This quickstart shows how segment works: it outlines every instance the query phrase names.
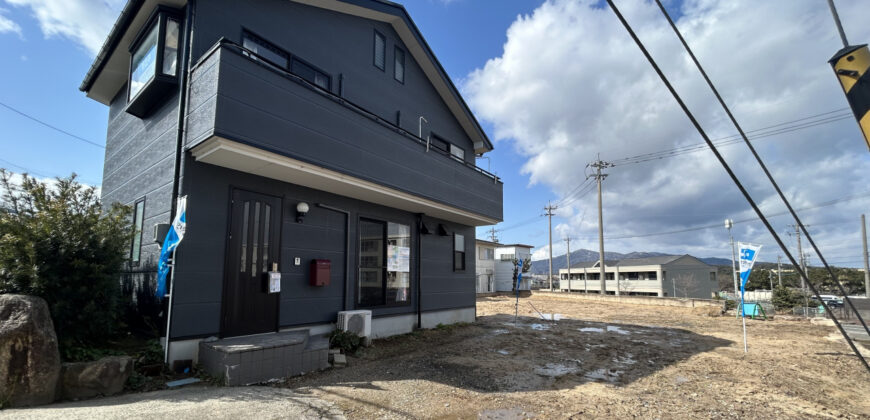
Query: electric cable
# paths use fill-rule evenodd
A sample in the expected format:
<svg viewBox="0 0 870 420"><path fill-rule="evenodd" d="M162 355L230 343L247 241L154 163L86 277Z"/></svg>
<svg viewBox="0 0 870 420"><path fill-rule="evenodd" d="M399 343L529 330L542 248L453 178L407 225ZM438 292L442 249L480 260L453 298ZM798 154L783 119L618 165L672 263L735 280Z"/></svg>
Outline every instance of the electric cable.
<svg viewBox="0 0 870 420"><path fill-rule="evenodd" d="M740 134L744 142L776 191L782 201L786 206L798 225L804 233L807 240L835 283L839 288L841 292L845 295L845 290L839 282L836 275L827 263L819 248L817 247L810 234L799 218L786 197L759 155L749 140L717 89L710 79L707 74L662 4L660 0L655 0L657 5L684 47L733 124ZM870 330L857 309L847 296L845 299L866 331L870 336ZM865 363L870 373L870 368L865 359Z"/></svg>
<svg viewBox="0 0 870 420"><path fill-rule="evenodd" d="M795 269L804 279L815 295L819 298L819 293L813 284L809 282L806 273L797 266L797 262L792 254L788 250L780 237L761 211L753 199L699 123L657 64L613 2L613 0L606 0L608 4L660 78L692 124L703 138L712 152L751 206L787 257L796 268ZM832 319L852 349L864 365L868 372L870 372L870 366L836 318L832 315ZM826 310L829 309L826 304L822 302Z"/></svg>
<svg viewBox="0 0 870 420"><path fill-rule="evenodd" d="M77 140L87 143L91 145L105 149L105 146L101 144L92 141L76 135L45 122L37 118L23 112L11 106L4 103L0 102L0 106L4 107L11 111L31 120L46 127L66 135Z"/></svg>

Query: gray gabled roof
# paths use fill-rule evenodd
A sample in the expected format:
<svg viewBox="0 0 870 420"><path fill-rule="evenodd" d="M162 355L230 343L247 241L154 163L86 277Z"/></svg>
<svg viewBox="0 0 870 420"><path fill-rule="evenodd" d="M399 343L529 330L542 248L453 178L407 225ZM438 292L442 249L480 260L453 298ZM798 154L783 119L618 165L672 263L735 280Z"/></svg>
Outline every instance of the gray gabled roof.
<svg viewBox="0 0 870 420"><path fill-rule="evenodd" d="M640 258L633 258L623 259L618 261L617 266L633 266L656 265L664 265L672 262L678 259L683 257L685 255L674 255L670 256L659 256Z"/></svg>

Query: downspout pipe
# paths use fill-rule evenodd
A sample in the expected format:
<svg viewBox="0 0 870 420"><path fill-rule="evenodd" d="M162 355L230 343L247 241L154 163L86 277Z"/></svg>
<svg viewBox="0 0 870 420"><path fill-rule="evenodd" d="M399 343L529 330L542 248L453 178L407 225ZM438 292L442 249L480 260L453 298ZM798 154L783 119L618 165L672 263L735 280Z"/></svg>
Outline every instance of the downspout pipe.
<svg viewBox="0 0 870 420"><path fill-rule="evenodd" d="M422 243L424 235L422 232L424 224L423 220L424 214L419 212L417 215L417 232L418 232L416 265L417 277L416 297L417 315L417 328L422 329L422 295L421 291L422 285Z"/></svg>
<svg viewBox="0 0 870 420"><path fill-rule="evenodd" d="M182 151L185 128L185 118L188 87L188 73L190 66L193 35L193 24L195 4L195 0L189 0L186 9L184 28L184 40L182 46L182 51L178 100L177 131L175 162L171 206L169 224L173 222L177 209L177 201L180 191L180 181L182 168ZM167 305L166 330L164 352L164 363L168 365L170 354L171 320L174 292L176 263L175 258L176 253L173 251L171 266L170 293Z"/></svg>

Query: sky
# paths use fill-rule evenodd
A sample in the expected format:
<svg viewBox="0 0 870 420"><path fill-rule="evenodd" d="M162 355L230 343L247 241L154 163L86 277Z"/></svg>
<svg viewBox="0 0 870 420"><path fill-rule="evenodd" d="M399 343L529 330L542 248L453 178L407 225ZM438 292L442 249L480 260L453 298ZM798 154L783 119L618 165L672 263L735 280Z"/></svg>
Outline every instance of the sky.
<svg viewBox="0 0 870 420"><path fill-rule="evenodd" d="M402 2L496 146L478 165L499 175L504 183L504 222L495 226L500 242L533 244L536 260L547 256L547 219L541 216L548 201L558 205L553 221L553 254L564 254L567 236L573 249L597 249L597 211L595 189L587 180L587 164L599 158L618 165L605 170L603 201L606 251L649 251L730 258L725 218L734 219L734 239L761 244L760 261L774 261L781 251L708 149L700 137L609 8L599 0L409 0ZM860 216L870 205L870 154L827 60L842 46L824 0L684 0L665 3L682 33L740 123L754 140L755 147L804 221L827 259L835 265L861 265ZM0 167L44 177L65 176L75 171L83 182L99 186L102 174L104 149L91 143L104 144L108 109L78 92L78 87L124 3L120 0L0 0L0 50L7 52L0 79ZM726 143L720 150L766 214L780 214L784 209L744 144L732 141L736 133L654 3L637 0L615 1L711 138ZM836 0L846 33L853 45L870 41L870 28L861 19L867 15L861 0ZM783 214L769 219L794 254L795 237L787 235L793 220ZM488 238L487 227L481 227L477 237Z"/></svg>

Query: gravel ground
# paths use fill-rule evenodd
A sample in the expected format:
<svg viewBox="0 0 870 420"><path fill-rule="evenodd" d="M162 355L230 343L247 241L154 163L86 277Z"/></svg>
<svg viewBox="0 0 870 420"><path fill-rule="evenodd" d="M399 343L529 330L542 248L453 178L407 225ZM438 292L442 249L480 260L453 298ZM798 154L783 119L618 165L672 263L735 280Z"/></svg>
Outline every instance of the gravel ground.
<svg viewBox="0 0 870 420"><path fill-rule="evenodd" d="M65 419L169 419L239 419L244 418L269 419L344 419L343 415L334 405L311 396L297 394L288 389L269 387L187 387L180 389L149 392L58 404L28 409L8 409L0 412L0 419Z"/></svg>
<svg viewBox="0 0 870 420"><path fill-rule="evenodd" d="M350 418L473 418L496 419L546 418L734 418L750 416L757 418L870 418L870 376L832 327L796 320L747 321L749 353L743 354L741 323L732 316L711 316L709 308L700 309L645 306L588 301L573 298L536 295L519 301L520 322L513 324L514 300L506 297L480 298L477 307L478 322L472 325L454 326L380 340L349 360L349 366L292 379L281 385L335 403ZM561 314L564 318L554 323L541 320L528 303L532 302L540 312Z"/></svg>

